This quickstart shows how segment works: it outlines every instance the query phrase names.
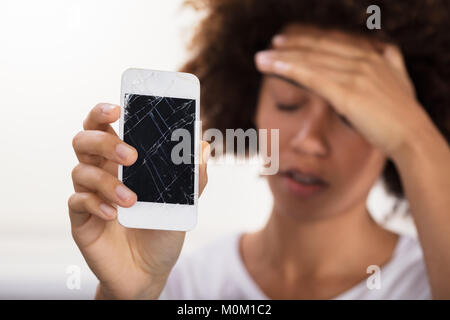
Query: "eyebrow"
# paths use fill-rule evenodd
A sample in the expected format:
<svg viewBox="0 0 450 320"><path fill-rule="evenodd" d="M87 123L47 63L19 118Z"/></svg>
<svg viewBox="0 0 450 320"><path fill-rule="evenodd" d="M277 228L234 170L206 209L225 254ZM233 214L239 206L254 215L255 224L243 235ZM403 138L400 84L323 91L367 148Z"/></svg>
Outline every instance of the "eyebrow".
<svg viewBox="0 0 450 320"><path fill-rule="evenodd" d="M296 81L292 79L276 74L267 74L268 77L272 77L280 79L296 86L300 88L305 90L310 91L310 89L309 89L303 85Z"/></svg>
<svg viewBox="0 0 450 320"><path fill-rule="evenodd" d="M315 93L315 91L310 89L298 82L292 79L276 74L266 74L266 76L280 79L289 83L308 92L310 92ZM321 95L319 94L318 94L319 96Z"/></svg>

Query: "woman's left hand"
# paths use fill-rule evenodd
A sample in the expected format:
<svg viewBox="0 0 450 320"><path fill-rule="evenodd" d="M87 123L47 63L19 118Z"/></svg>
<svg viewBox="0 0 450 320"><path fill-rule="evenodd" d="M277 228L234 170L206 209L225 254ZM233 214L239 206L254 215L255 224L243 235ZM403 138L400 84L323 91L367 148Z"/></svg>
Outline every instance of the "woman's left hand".
<svg viewBox="0 0 450 320"><path fill-rule="evenodd" d="M370 143L379 148L395 162L416 225L428 272L433 298L442 299L450 299L450 283L442 280L450 278L450 223L448 191L450 187L450 171L448 165L450 158L450 150L447 142L434 125L416 98L413 86L406 70L400 51L395 46L377 43L336 32L323 31L307 28L298 35L286 35L282 38L276 37L273 42L273 50L257 53L256 60L258 69L264 73L271 73L298 82L326 99L338 113L346 118Z"/></svg>
<svg viewBox="0 0 450 320"><path fill-rule="evenodd" d="M392 45L376 43L338 32L305 29L302 33L278 35L273 41L273 49L257 52L256 59L257 68L263 73L274 74L296 81L326 99L338 114L346 118L369 142L382 150L386 155L393 157L396 151L408 141L412 133L423 125L429 125L430 121L425 111L417 100L412 83L407 73L400 50Z"/></svg>

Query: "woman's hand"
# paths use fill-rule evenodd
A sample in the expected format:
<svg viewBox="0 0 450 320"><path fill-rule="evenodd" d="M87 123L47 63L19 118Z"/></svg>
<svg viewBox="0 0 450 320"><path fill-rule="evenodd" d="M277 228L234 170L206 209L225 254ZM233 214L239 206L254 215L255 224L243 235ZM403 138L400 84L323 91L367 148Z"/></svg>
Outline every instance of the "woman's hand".
<svg viewBox="0 0 450 320"><path fill-rule="evenodd" d="M391 157L410 139L411 134L430 123L428 116L415 97L414 89L406 70L401 53L395 46L377 43L338 32L323 31L306 27L295 34L279 35L273 39L273 49L259 52L256 56L256 65L261 72L275 74L298 82L326 99L339 115L343 116L371 143L382 150L387 155Z"/></svg>
<svg viewBox="0 0 450 320"><path fill-rule="evenodd" d="M72 176L75 192L68 201L72 232L75 241L91 269L100 281L96 298L115 298L124 299L157 298L164 286L168 276L180 253L186 232L155 230L131 229L121 226L117 220L117 205L130 208L137 200L136 194L130 190L117 178L118 164L129 166L137 160L137 150L121 141L109 124L119 119L120 110L118 106L103 103L94 107L84 122L84 129L73 138L73 147L80 163L73 169ZM206 164L203 160L200 164L199 193L201 194L207 182ZM207 157L209 146L206 142L202 142L201 149L202 154Z"/></svg>
<svg viewBox="0 0 450 320"><path fill-rule="evenodd" d="M448 190L450 190L450 149L444 137L434 125L415 97L414 89L406 70L400 51L394 46L377 43L338 32L323 31L308 27L301 31L302 35L288 35L273 38L274 49L258 53L256 57L256 63L259 70L265 73L272 73L294 80L327 99L334 109L348 120L367 140L380 149L395 162L417 229L427 268L428 275L434 299L450 299L450 283L443 280L450 278L450 223Z"/></svg>

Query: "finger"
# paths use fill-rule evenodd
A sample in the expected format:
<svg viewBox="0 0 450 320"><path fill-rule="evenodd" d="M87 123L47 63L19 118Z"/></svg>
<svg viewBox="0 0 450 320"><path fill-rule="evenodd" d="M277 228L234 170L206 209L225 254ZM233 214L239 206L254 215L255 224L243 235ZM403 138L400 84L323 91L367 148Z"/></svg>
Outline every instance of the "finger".
<svg viewBox="0 0 450 320"><path fill-rule="evenodd" d="M299 64L310 64L319 67L332 69L337 71L350 72L356 72L361 69L366 67L370 62L362 58L353 58L351 59L321 51L311 50L312 49L296 48L298 49L284 50L266 50L258 52L257 54L267 55L270 59L287 60L292 60Z"/></svg>
<svg viewBox="0 0 450 320"><path fill-rule="evenodd" d="M404 61L403 57L400 50L397 46L389 44L386 44L383 50L383 55L389 63L399 71L404 72L402 73L407 74L407 70Z"/></svg>
<svg viewBox="0 0 450 320"><path fill-rule="evenodd" d="M208 161L210 154L210 144L206 141L202 140L200 143L200 165L205 163Z"/></svg>
<svg viewBox="0 0 450 320"><path fill-rule="evenodd" d="M99 130L108 132L112 134L117 135L114 130L109 124L115 122L119 118L120 114L120 107L116 105L107 103L99 103L91 110L86 118L83 123L83 128L86 130Z"/></svg>
<svg viewBox="0 0 450 320"><path fill-rule="evenodd" d="M136 194L115 177L106 171L91 165L80 163L72 170L72 179L76 190L80 187L95 193L112 203L125 207L131 207L137 200Z"/></svg>
<svg viewBox="0 0 450 320"><path fill-rule="evenodd" d="M400 50L397 46L390 44L386 44L383 49L383 56L394 69L397 70L400 75L402 80L406 87L413 96L416 95L414 86L410 78L404 61L403 56Z"/></svg>
<svg viewBox="0 0 450 320"><path fill-rule="evenodd" d="M73 139L72 144L79 161L85 163L94 165L98 164L98 157L104 158L127 166L132 165L137 160L138 154L136 149L122 141L118 136L103 131L95 130L80 131Z"/></svg>
<svg viewBox="0 0 450 320"><path fill-rule="evenodd" d="M94 193L83 192L81 193L75 193L71 195L68 202L70 217L72 222L76 225L80 225L89 218L90 215L94 215L104 220L114 220L117 215L117 210Z"/></svg>
<svg viewBox="0 0 450 320"><path fill-rule="evenodd" d="M272 41L273 47L277 49L288 48L294 48L298 47L309 48L320 51L333 53L344 57L353 58L360 58L377 55L376 46L367 39L358 37L335 31L333 32L328 31L328 33L324 32L314 33L307 32L295 35L289 34L280 34L275 36Z"/></svg>
<svg viewBox="0 0 450 320"><path fill-rule="evenodd" d="M313 90L317 87L326 83L330 83L330 78L336 81L342 82L354 74L353 68L348 61L345 73L339 68L335 68L335 58L318 62L320 59L316 58L311 54L308 59L301 60L301 55L295 51L267 50L258 52L255 56L255 62L258 70L264 73L275 74L295 81ZM346 64L343 60L342 64Z"/></svg>
<svg viewBox="0 0 450 320"><path fill-rule="evenodd" d="M201 145L201 150L200 154L202 155L201 157L201 161L199 167L199 196L201 195L208 181L207 168L207 162L209 158L210 154L210 146L208 142L202 140Z"/></svg>
<svg viewBox="0 0 450 320"><path fill-rule="evenodd" d="M340 87L343 84L351 83L355 78L356 73L352 71L347 72L343 72L339 70L309 63L300 63L296 55L285 52L277 51L279 52L259 52L255 57L256 66L260 72L268 74L274 74L284 78L290 79L297 83L301 84L325 99L330 102L338 113L342 115L346 114L345 109L345 101L337 101L337 97L342 97Z"/></svg>

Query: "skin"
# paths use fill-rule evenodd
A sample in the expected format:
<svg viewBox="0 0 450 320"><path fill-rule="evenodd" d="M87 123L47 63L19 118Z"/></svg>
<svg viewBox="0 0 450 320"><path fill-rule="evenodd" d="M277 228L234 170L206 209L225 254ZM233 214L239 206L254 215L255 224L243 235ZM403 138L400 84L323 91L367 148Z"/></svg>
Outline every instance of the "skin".
<svg viewBox="0 0 450 320"><path fill-rule="evenodd" d="M450 279L450 223L448 191L450 187L450 153L448 144L433 124L415 97L414 89L404 66L401 54L397 48L341 33L294 25L283 30L284 38L276 38L271 49L256 55L256 67L264 74L255 121L259 128L280 128L280 167L299 165L319 172L330 185L326 190L312 197L299 199L288 193L280 176L270 176L268 181L274 196L272 213L265 227L257 232L244 235L240 240L242 258L250 274L265 293L272 298L332 298L366 278L366 268L373 264L383 266L390 258L399 237L379 227L370 217L365 207L368 192L381 171L386 158L392 159L398 168L419 234L434 298L450 298L450 285L441 279ZM154 298L158 297L179 254L184 240L184 232L126 229L117 224L115 211L109 218L101 212L100 203L130 207L136 201L135 194L121 201L116 194L115 187L121 184L116 178L117 164L131 165L136 159L136 151L132 149L124 159L120 159L116 148L121 142L108 124L119 118L119 109L100 104L93 109L84 123L84 130L74 138L73 145L80 163L73 171L75 194L69 199L69 210L74 238L90 267L100 280L96 298ZM279 103L302 105L296 110L288 111L276 109ZM200 169L201 190L206 183L206 164Z"/></svg>
<svg viewBox="0 0 450 320"><path fill-rule="evenodd" d="M73 138L73 147L80 163L72 170L72 178L75 192L69 199L68 204L73 238L91 269L100 281L95 298L102 299L153 299L158 297L167 279L169 273L180 253L185 237L185 232L126 228L120 225L117 219L117 206L130 207L136 202L137 196L117 179L118 164L131 165L137 160L137 151L119 139L110 124L118 120L120 115L120 107L112 104L100 103L92 109L83 124L84 129ZM204 159L199 165L199 194L201 194L207 182L206 162L209 152L209 143L201 142L201 150ZM118 193L118 188L127 191Z"/></svg>
<svg viewBox="0 0 450 320"><path fill-rule="evenodd" d="M351 167L362 168L357 179L362 189L377 167L370 164L379 150L387 157L393 160L398 169L417 229L434 298L450 298L450 286L447 281L450 271L450 223L448 190L450 190L450 153L448 145L415 97L413 86L408 76L400 51L392 45L376 43L337 31L332 32L303 26L293 25L285 29L282 36L274 37L273 48L257 54L255 58L257 67L263 73L286 78L300 84L325 101L313 113L313 102L291 116L297 120L299 132L288 131L280 144L287 146L283 151L287 160L296 157L297 161L311 165L313 159L337 186L354 194L341 193L342 198L332 203L335 207L323 212L322 207L328 205L310 200L298 207L309 208L309 212L293 214L289 200L280 204L276 197L271 218L265 228L257 233L243 238L241 242L242 254L251 273L268 295L273 297L314 298L327 298L335 296L355 283L368 262L381 265L392 252L392 236L381 231L375 226L370 229L362 202L358 206L356 190L351 190L344 180L340 180L334 169L346 171L344 157ZM325 102L328 108L326 112L340 114L374 148L366 147L355 137L349 137L344 141L366 155L359 160L350 154L339 154L345 137L344 132L332 136L324 124L326 116L319 117L319 109L325 113ZM256 119L258 126L276 127L289 120L269 108L276 100L268 101L265 91L275 87L274 82L266 78L262 88L264 101L260 102ZM283 193L275 175L268 180L274 195ZM270 269L278 271L276 279L265 276ZM292 280L305 285L305 289L296 289ZM370 237L361 230L370 230L374 231ZM347 209L342 204L346 202L355 206ZM316 217L305 221L304 214ZM353 270L354 278L344 270ZM261 248L268 248L266 257ZM350 261L351 257L358 257L358 261Z"/></svg>
<svg viewBox="0 0 450 320"><path fill-rule="evenodd" d="M323 192L307 198L299 197L286 188L284 178L280 173L267 178L274 200L271 216L265 227L258 232L241 237L241 255L251 276L268 297L278 299L327 299L333 297L367 278L366 268L370 265L384 265L392 255L398 236L385 230L372 220L366 209L366 201L369 192L382 171L386 158L382 152L370 144L335 112L326 100L305 88L278 77L266 76L262 84L255 122L259 128L279 128L279 149L280 171L293 166L318 173L329 185Z"/></svg>

